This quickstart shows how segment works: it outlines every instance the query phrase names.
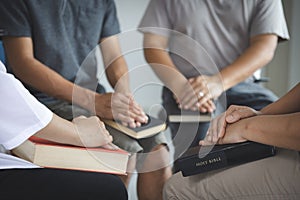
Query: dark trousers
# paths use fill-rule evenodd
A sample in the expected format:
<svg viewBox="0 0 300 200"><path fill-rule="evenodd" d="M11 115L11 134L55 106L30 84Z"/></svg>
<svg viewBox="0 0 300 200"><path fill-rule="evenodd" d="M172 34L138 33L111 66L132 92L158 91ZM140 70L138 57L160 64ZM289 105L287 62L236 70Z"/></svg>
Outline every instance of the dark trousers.
<svg viewBox="0 0 300 200"><path fill-rule="evenodd" d="M42 168L38 168L36 169L10 169L0 170L0 193L1 199L10 200L30 199L35 200L65 200L69 199L76 200L80 200L87 199L91 200L95 199L108 200L123 200L128 199L127 191L120 178L114 175L98 173L67 170L50 169Z"/></svg>

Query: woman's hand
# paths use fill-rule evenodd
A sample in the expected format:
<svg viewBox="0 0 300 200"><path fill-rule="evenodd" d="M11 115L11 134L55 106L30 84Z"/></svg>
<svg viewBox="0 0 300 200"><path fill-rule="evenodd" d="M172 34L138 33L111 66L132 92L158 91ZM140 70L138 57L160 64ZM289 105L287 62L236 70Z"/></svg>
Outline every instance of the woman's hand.
<svg viewBox="0 0 300 200"><path fill-rule="evenodd" d="M201 145L213 144L222 142L231 141L232 139L228 138L232 136L229 136L224 139L225 133L225 131L227 135L228 128L230 131L229 124L231 124L234 128L233 124L243 119L258 115L260 115L260 112L253 109L249 107L243 106L237 106L231 105L226 112L220 115L211 121L211 123L204 140L199 142L200 146Z"/></svg>
<svg viewBox="0 0 300 200"><path fill-rule="evenodd" d="M73 122L77 136L78 140L78 146L91 147L97 147L101 146L105 148L112 149L117 149L118 147L112 144L113 139L112 137L106 129L104 123L96 116L91 117L87 118L83 116L79 116L81 117L74 118L72 122Z"/></svg>

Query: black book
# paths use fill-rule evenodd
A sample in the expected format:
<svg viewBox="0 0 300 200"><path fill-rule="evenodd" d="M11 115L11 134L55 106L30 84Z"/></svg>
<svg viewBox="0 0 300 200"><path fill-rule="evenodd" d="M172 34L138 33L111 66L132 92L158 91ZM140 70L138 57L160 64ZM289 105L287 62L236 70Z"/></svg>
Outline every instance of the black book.
<svg viewBox="0 0 300 200"><path fill-rule="evenodd" d="M164 121L149 115L147 115L148 117L148 123L142 124L140 127L132 128L122 125L119 121L109 120L103 119L103 122L108 126L115 129L136 139L146 138L154 135L159 133L160 132L165 130L166 128L166 124Z"/></svg>
<svg viewBox="0 0 300 200"><path fill-rule="evenodd" d="M209 113L204 113L192 111L183 111L180 113L173 113L168 116L169 122L175 122L180 123L178 122L184 123L188 123L205 122L210 122L212 118L211 114Z"/></svg>
<svg viewBox="0 0 300 200"><path fill-rule="evenodd" d="M168 118L169 122L180 123L193 123L206 122L210 122L212 118L212 114L210 113L203 113L199 111L194 111L190 110L180 109L177 107L177 104L172 104L168 105L173 108L171 110L168 114Z"/></svg>
<svg viewBox="0 0 300 200"><path fill-rule="evenodd" d="M210 171L223 168L237 165L254 161L273 156L275 155L275 147L250 141L245 142L232 144L219 145L211 146L199 146L188 149L177 161L178 166L184 176L189 176Z"/></svg>

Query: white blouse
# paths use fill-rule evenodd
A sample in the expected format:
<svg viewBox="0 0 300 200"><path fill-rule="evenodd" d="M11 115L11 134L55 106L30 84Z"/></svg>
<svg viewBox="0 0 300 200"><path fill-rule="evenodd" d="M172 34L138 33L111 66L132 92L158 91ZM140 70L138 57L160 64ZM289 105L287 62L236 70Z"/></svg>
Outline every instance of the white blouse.
<svg viewBox="0 0 300 200"><path fill-rule="evenodd" d="M7 152L23 143L27 139L46 126L51 120L53 116L53 113L30 94L22 84L21 82L17 80L14 76L6 72L5 66L0 61L0 94L1 98L0 103L0 144L3 148L0 148L0 169L21 168L27 168L38 167L38 166L8 154Z"/></svg>

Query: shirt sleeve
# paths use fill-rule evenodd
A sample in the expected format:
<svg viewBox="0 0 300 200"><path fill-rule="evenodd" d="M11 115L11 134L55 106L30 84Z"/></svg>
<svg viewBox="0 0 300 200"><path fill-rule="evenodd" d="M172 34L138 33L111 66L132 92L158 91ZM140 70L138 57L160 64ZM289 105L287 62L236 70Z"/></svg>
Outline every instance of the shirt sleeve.
<svg viewBox="0 0 300 200"><path fill-rule="evenodd" d="M106 13L105 16L103 24L103 30L102 28L101 38L109 37L110 36L120 33L120 29L119 22L117 17L117 13L114 1L112 0L108 0L107 3Z"/></svg>
<svg viewBox="0 0 300 200"><path fill-rule="evenodd" d="M1 111L0 120L0 142L6 149L10 150L18 146L34 134L45 127L52 119L53 113L47 108L32 96L21 83L12 75L5 72L5 68L0 61L0 92L1 96L0 113Z"/></svg>
<svg viewBox="0 0 300 200"><path fill-rule="evenodd" d="M289 35L285 17L281 0L262 0L258 2L256 12L254 15L254 18L251 26L251 30L250 33L252 37L259 34L276 34L279 38L281 40L287 40L290 38Z"/></svg>
<svg viewBox="0 0 300 200"><path fill-rule="evenodd" d="M158 34L164 36L169 36L171 33L172 27L172 23L168 14L169 14L168 9L168 4L169 4L168 0L151 0L148 5L143 17L138 27L139 27L139 31L145 33L149 33Z"/></svg>
<svg viewBox="0 0 300 200"><path fill-rule="evenodd" d="M0 28L2 32L1 36L17 36L15 37L25 36L29 37L31 36L30 17L28 10L26 6L26 1L12 0L1 0L0 5Z"/></svg>

